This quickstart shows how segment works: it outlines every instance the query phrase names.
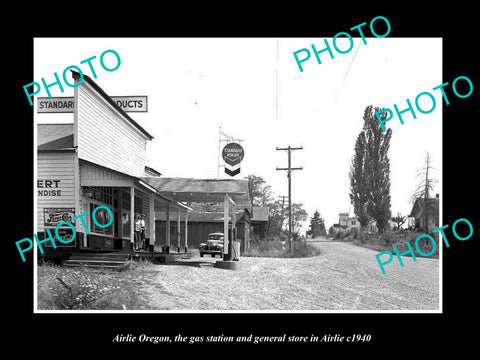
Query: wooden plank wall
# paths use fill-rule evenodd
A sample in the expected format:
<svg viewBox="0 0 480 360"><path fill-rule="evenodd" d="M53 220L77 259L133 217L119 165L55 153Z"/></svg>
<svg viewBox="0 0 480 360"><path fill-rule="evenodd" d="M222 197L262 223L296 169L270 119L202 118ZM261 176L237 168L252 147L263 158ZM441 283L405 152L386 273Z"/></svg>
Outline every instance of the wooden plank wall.
<svg viewBox="0 0 480 360"><path fill-rule="evenodd" d="M37 162L37 182L36 186L37 204L37 232L44 232L44 208L75 208L75 192L74 169L74 152L51 152L49 153L38 153ZM75 215L80 214L76 208ZM55 195L52 194L55 189ZM60 189L60 195L57 194Z"/></svg>
<svg viewBox="0 0 480 360"><path fill-rule="evenodd" d="M79 159L83 159L132 176L141 177L144 173L146 144L146 137L105 100L94 91L85 81L78 89L78 153Z"/></svg>

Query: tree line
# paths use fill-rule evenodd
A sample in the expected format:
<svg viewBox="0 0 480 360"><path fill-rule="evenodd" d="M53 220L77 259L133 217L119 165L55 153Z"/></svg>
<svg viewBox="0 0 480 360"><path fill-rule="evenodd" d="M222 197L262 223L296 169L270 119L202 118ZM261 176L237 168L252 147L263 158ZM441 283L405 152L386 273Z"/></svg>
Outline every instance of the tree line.
<svg viewBox="0 0 480 360"><path fill-rule="evenodd" d="M270 186L266 184L265 180L260 176L250 174L246 179L249 181L249 191L251 206L268 207L269 211L268 221L257 235L261 238L286 235L288 229L284 228L288 223L288 199L285 197L276 197ZM292 205L292 238L297 241L301 236L300 232L301 224L308 219L308 214L304 207L303 203L294 203ZM310 220L310 226L306 233L308 235L315 236L326 235L325 224L323 219L317 209Z"/></svg>
<svg viewBox="0 0 480 360"><path fill-rule="evenodd" d="M284 236L288 230L284 228L288 222L288 199L285 197L276 197L270 186L266 184L265 180L260 176L250 174L247 178L249 185L251 206L268 207L268 220L264 227L256 235L261 238L280 236ZM292 238L295 240L300 238L300 232L301 224L308 219L308 214L304 207L303 203L294 203L292 205Z"/></svg>

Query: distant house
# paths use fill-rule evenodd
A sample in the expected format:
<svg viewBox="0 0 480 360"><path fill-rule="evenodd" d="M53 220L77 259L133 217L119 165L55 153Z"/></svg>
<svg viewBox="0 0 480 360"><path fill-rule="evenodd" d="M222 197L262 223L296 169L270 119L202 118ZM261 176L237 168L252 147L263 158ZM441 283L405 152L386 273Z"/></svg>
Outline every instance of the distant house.
<svg viewBox="0 0 480 360"><path fill-rule="evenodd" d="M439 224L439 195L437 194L435 198L428 198L426 203L424 198L419 198L415 201L409 216L413 217L415 220L414 228L423 230L424 232L426 228L425 225L425 212L428 220L428 230L430 231L433 229L438 228Z"/></svg>
<svg viewBox="0 0 480 360"><path fill-rule="evenodd" d="M269 217L269 207L262 207L252 206L251 208L252 212L251 217L251 222L252 234L259 235L261 239L266 236Z"/></svg>
<svg viewBox="0 0 480 360"><path fill-rule="evenodd" d="M358 229L360 228L360 224L357 218L355 217L350 217L348 213L340 213L339 216L339 222L338 224L334 224L334 228L337 228L337 230L344 231L349 231L353 229Z"/></svg>
<svg viewBox="0 0 480 360"><path fill-rule="evenodd" d="M375 220L371 219L368 223L366 228L368 231L377 232L378 230L378 228ZM387 224L385 230L395 230L397 225L395 222L390 219L388 219Z"/></svg>

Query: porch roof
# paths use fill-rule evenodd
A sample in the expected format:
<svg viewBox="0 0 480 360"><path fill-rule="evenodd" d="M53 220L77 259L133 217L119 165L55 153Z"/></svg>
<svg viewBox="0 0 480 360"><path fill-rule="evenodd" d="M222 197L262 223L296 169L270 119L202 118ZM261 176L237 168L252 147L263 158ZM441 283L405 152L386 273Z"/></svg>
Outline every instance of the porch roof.
<svg viewBox="0 0 480 360"><path fill-rule="evenodd" d="M193 210L184 204L176 201L172 198L159 192L156 188L147 183L141 178L125 174L85 160L80 159L80 185L83 187L109 187L128 188L132 186L146 194L154 194L155 198L154 206L155 210L165 210L167 205L167 204L178 209L189 211Z"/></svg>
<svg viewBox="0 0 480 360"><path fill-rule="evenodd" d="M205 202L222 203L226 194L236 203L244 203L249 201L248 180L230 179L203 179L185 178L143 177L142 180L155 188L162 194L172 199L177 202Z"/></svg>
<svg viewBox="0 0 480 360"><path fill-rule="evenodd" d="M205 223L224 223L224 213L196 212L188 212L188 223L194 223L198 222ZM155 221L166 221L166 212L162 211L155 211ZM241 211L236 212L236 222L241 221L245 211L241 209ZM178 218L178 214L175 212L170 212L170 221L175 222ZM181 213L180 218L181 222L185 222L186 217L185 213Z"/></svg>

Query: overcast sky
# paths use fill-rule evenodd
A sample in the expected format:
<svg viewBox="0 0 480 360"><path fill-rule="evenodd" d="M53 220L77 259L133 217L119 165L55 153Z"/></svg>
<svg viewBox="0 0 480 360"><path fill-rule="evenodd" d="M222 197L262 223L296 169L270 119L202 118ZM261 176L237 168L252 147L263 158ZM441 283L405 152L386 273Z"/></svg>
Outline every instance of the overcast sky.
<svg viewBox="0 0 480 360"><path fill-rule="evenodd" d="M347 54L334 53L334 60L325 52L321 54L322 65L318 64L313 53L300 72L292 53L315 44L317 51L323 47L323 38L166 38L35 38L34 81L40 82L43 76L48 84L54 81L53 73L57 72L60 78L65 66L78 65L86 75L92 76L87 64L80 65L80 61L96 55L93 61L97 75L96 83L109 95L148 95L148 113L130 113L131 117L156 138L147 144L147 165L157 169L166 177L217 178L217 166L219 125L224 132L243 140L245 155L238 178L253 174L263 177L272 188L276 196L287 195L287 179L285 171L276 171L276 167L287 167L286 151L275 151L276 147L303 146L304 150L292 152L292 165L305 169L293 172L293 202L303 202L310 217L317 208L326 220L327 228L337 221L339 212L354 212L349 200L349 172L355 141L363 125L363 110L369 105L405 109L407 97L413 104L417 94L427 90L435 96L437 108L429 114L417 113L417 120L409 114L404 115L405 124L401 125L396 117L386 125L393 130L390 149L392 213L409 214L411 207L410 198L418 182L416 175L428 150L435 170L432 174L440 181L435 192L441 194L442 136L442 95L431 88L442 84L442 38L367 38L367 46L358 38L354 38L354 48ZM121 57L121 66L113 72L104 71L97 60L106 49L114 49ZM37 123L73 122L73 114L37 114L35 100L35 118ZM62 94L56 85L50 89L52 96L73 96L73 89L66 87ZM342 49L348 48L348 43L342 44L339 39L338 46ZM43 89L39 97L48 96ZM424 108L431 106L426 99Z"/></svg>

